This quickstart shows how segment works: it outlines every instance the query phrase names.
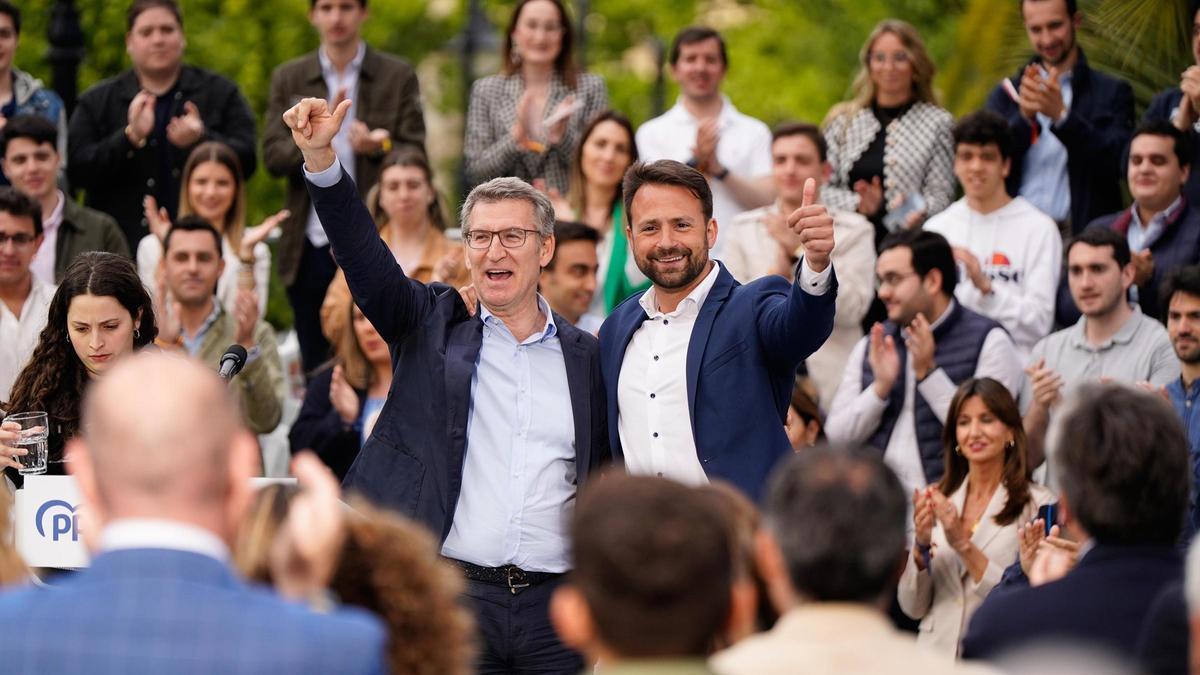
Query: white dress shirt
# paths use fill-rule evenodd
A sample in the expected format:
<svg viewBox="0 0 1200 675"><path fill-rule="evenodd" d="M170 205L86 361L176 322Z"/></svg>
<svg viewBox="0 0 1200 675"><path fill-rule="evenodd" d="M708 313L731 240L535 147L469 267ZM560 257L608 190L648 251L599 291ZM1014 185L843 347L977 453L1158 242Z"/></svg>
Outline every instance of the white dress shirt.
<svg viewBox="0 0 1200 675"><path fill-rule="evenodd" d="M49 306L57 288L43 282L34 274L30 293L21 308L20 316L15 316L4 303L0 302L0 401L7 401L11 393L11 389L17 377L36 346L38 337L47 322Z"/></svg>
<svg viewBox="0 0 1200 675"><path fill-rule="evenodd" d="M740 113L727 97L723 97L723 105L718 117L719 140L715 151L719 163L733 174L743 179L754 179L770 175L772 170L770 129L761 121ZM692 116L680 99L672 108L661 115L642 124L636 132L636 143L641 161L648 162L666 159L685 162L692 158L698 129L702 121ZM734 218L749 207L738 202L729 188L721 180L709 179L713 200L713 216L720 227L731 226ZM719 258L723 247L723 239L719 236L712 255Z"/></svg>
<svg viewBox="0 0 1200 675"><path fill-rule="evenodd" d="M332 140L331 144L332 148L342 164L342 168L351 178L355 177L356 166L355 155L350 138L350 130L357 111L357 88L359 76L365 55L365 42L360 41L356 55L340 74L322 48L318 49L318 57L328 94L328 99L331 104L337 101L339 92L344 91L344 95L351 100L351 106L346 116L344 123ZM318 248L329 244L328 239L320 223L314 207L310 206L306 229L306 236L313 246Z"/></svg>
<svg viewBox="0 0 1200 675"><path fill-rule="evenodd" d="M625 351L618 382L618 430L626 468L632 474L663 476L690 485L706 484L708 480L697 454L688 400L686 370L688 350L695 321L720 272L720 263L715 261L705 278L678 304L674 311L665 314L659 309L656 291L653 287L639 298L639 303L648 317L634 333ZM802 283L811 295L822 295L829 290L832 265L819 274L812 272L802 261L800 275Z"/></svg>
<svg viewBox="0 0 1200 675"><path fill-rule="evenodd" d="M65 199L62 191L57 191L58 200L55 207L50 213L43 216L43 241L37 252L31 261L30 268L36 277L45 283L52 285L56 283L55 272L57 237L62 222Z"/></svg>
<svg viewBox="0 0 1200 675"><path fill-rule="evenodd" d="M927 485L916 435L914 412L914 394L918 390L940 422L944 423L957 386L940 367L935 367L918 385L912 364L911 354L906 352L905 394L902 406L884 453L884 460L898 475L908 494ZM877 396L873 386L862 388L862 365L870 336L864 336L850 354L844 376L826 420L825 432L830 442L852 444L865 443L878 428L888 401ZM1003 384L1016 398L1020 391L1023 377L1022 365L1013 342L1003 328L991 329L984 340L974 373L974 377L991 377ZM945 311L930 327L934 330L945 320L956 304L953 300Z"/></svg>
<svg viewBox="0 0 1200 675"><path fill-rule="evenodd" d="M104 528L100 537L100 548L104 552L133 549L165 549L195 553L213 558L224 563L230 560L228 545L214 533L206 529L174 520L147 518L128 518L113 521Z"/></svg>

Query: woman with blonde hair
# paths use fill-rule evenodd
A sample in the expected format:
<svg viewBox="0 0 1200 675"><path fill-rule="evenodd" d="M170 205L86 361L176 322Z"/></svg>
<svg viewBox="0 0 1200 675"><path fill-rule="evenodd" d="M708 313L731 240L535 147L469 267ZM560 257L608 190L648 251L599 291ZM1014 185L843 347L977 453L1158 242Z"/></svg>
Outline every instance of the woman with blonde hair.
<svg viewBox="0 0 1200 675"><path fill-rule="evenodd" d="M961 384L950 404L943 431L945 472L940 482L913 494L914 545L898 587L898 603L905 614L921 621L918 642L951 658L956 656L971 616L1001 579L1004 569L1019 557L1018 527L1034 521L1041 506L1055 502L1053 493L1031 481L1028 470L1026 437L1019 410L1007 388L992 378L971 379Z"/></svg>
<svg viewBox="0 0 1200 675"><path fill-rule="evenodd" d="M225 269L217 284L217 296L226 309L235 307L239 287L256 289L260 316L265 311L271 262L265 239L290 213L286 210L277 212L255 227L246 228L246 191L240 163L235 152L225 143L210 141L199 144L192 150L184 167L181 183L178 217L196 215L207 220L223 235L222 256L225 261ZM165 308L169 302L164 286L158 279L159 264L163 254L162 241L171 224L165 208L159 208L153 196L146 196L144 204L146 221L151 232L138 243L136 257L139 274L147 288L157 292L159 305Z"/></svg>
<svg viewBox="0 0 1200 675"><path fill-rule="evenodd" d="M467 675L471 670L474 655L471 645L474 624L468 611L458 601L464 584L457 570L441 558L434 538L420 526L361 500L351 499L346 521L347 537L329 588L342 604L371 611L385 623L389 632L388 665L394 675ZM251 580L272 584L271 548L287 515L296 488L271 484L259 491L239 531L234 549L234 564Z"/></svg>
<svg viewBox="0 0 1200 675"><path fill-rule="evenodd" d="M822 199L829 207L861 213L875 224L877 245L888 232L918 226L925 218L946 208L954 198L952 115L938 105L932 84L935 68L915 28L903 21L890 18L876 25L860 52L861 68L852 85L853 98L832 108L824 124L832 175L822 189Z"/></svg>

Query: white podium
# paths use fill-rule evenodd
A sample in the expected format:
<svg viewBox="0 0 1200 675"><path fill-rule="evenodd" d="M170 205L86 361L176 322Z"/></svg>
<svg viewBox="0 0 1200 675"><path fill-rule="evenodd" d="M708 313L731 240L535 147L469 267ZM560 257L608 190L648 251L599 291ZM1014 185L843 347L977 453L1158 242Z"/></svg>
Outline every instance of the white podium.
<svg viewBox="0 0 1200 675"><path fill-rule="evenodd" d="M80 533L77 509L81 502L78 485L72 476L25 476L23 488L16 491L14 504L15 542L18 552L30 567L78 568L88 566L89 556Z"/></svg>

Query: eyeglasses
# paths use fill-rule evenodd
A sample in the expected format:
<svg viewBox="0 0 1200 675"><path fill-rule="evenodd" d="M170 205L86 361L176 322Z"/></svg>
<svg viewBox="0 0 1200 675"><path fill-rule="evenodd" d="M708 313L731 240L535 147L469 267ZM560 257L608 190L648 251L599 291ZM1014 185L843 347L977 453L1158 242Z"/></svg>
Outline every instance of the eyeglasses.
<svg viewBox="0 0 1200 675"><path fill-rule="evenodd" d="M17 247L22 247L30 245L37 237L27 233L19 233L10 235L5 233L0 233L0 247L2 247L10 241Z"/></svg>
<svg viewBox="0 0 1200 675"><path fill-rule="evenodd" d="M480 250L485 250L490 248L494 237L498 237L503 247L507 249L519 248L524 245L528 234L539 234L538 230L533 229L510 228L500 231L474 230L467 232L463 235L465 241L470 248Z"/></svg>
<svg viewBox="0 0 1200 675"><path fill-rule="evenodd" d="M869 59L873 64L881 66L890 62L896 65L902 65L907 64L910 60L909 55L905 52L897 52L892 54L888 54L884 52L874 52L869 55Z"/></svg>
<svg viewBox="0 0 1200 675"><path fill-rule="evenodd" d="M909 277L917 276L917 272L912 272L903 274L897 273L888 273L881 277L876 276L875 281L875 286L877 291L885 286L894 288L905 281Z"/></svg>

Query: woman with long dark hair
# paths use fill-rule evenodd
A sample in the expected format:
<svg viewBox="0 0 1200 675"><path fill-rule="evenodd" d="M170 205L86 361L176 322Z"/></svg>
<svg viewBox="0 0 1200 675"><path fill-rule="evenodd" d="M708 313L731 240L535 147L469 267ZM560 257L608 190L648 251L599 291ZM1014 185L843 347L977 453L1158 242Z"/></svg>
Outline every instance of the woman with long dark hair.
<svg viewBox="0 0 1200 675"><path fill-rule="evenodd" d="M956 656L969 619L1001 577L1003 570L1018 557L1018 526L1034 520L1040 506L1056 501L1050 490L1031 482L1027 464L1026 439L1018 406L1005 386L990 377L965 380L956 392L946 416L943 435L945 469L941 482L913 494L915 542L898 589L899 605L908 616L922 621L918 641L951 657Z"/></svg>
<svg viewBox="0 0 1200 675"><path fill-rule="evenodd" d="M549 187L564 193L567 189L570 155L577 142L582 126L607 104L607 93L603 79L596 75L581 73L573 60L573 28L562 0L517 0L502 46L502 73L475 81L471 91L466 126L464 150L468 180L471 186L499 176L514 176L530 181L543 178Z"/></svg>
<svg viewBox="0 0 1200 675"><path fill-rule="evenodd" d="M41 411L47 412L50 426L48 444L48 474L63 474L63 449L67 440L78 434L82 397L90 381L104 374L116 361L153 342L157 334L152 302L131 261L120 255L101 252L88 252L80 255L71 263L50 304L47 323L27 364L16 379L9 401L3 407L8 414ZM14 439L11 430L0 435L0 446Z"/></svg>

